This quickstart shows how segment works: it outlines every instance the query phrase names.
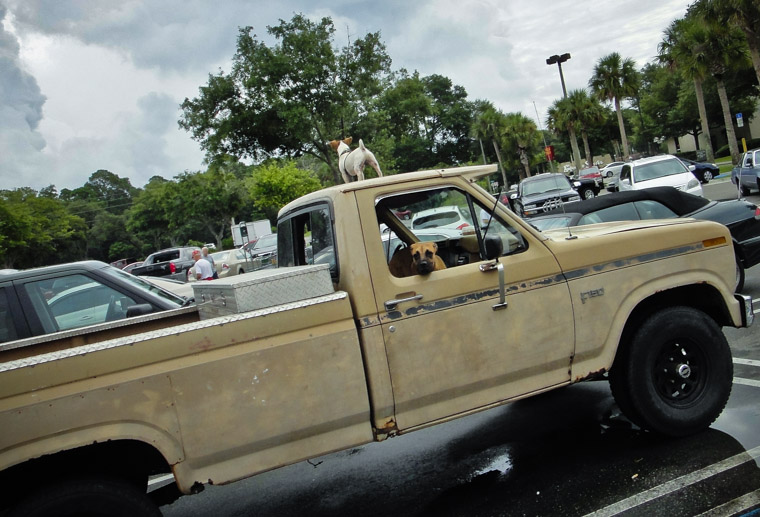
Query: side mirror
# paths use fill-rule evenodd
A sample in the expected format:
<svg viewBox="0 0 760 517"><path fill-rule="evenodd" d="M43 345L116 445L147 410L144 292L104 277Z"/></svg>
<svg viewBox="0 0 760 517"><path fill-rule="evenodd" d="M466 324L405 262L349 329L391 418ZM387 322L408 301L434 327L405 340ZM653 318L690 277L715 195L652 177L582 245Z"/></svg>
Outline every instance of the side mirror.
<svg viewBox="0 0 760 517"><path fill-rule="evenodd" d="M692 172L696 170L696 166L692 164L691 163L688 167L691 172L692 170Z"/></svg>
<svg viewBox="0 0 760 517"><path fill-rule="evenodd" d="M516 200L518 196L516 195L518 194L514 193L510 195L510 199L512 200Z"/></svg>
<svg viewBox="0 0 760 517"><path fill-rule="evenodd" d="M153 308L150 304L146 303L144 304L136 304L131 306L127 309L126 316L127 318L153 313Z"/></svg>
<svg viewBox="0 0 760 517"><path fill-rule="evenodd" d="M579 187L581 186L581 182L579 181L574 181L573 184L575 187Z"/></svg>

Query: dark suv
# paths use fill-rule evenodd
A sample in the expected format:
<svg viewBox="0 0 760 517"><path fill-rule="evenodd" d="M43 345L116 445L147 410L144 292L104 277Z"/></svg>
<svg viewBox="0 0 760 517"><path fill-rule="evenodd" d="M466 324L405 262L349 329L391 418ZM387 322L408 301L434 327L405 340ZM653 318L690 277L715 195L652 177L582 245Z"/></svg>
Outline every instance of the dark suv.
<svg viewBox="0 0 760 517"><path fill-rule="evenodd" d="M522 217L529 217L558 208L562 203L572 201L581 201L581 196L564 174L558 173L543 173L522 180L518 186L517 193L512 196L512 202L515 212Z"/></svg>
<svg viewBox="0 0 760 517"><path fill-rule="evenodd" d="M142 266L134 268L131 272L137 276L143 276L166 277L182 281L187 281L187 271L194 266L195 262L192 256L193 251L200 249L196 247L177 247L161 250L152 254L147 257Z"/></svg>

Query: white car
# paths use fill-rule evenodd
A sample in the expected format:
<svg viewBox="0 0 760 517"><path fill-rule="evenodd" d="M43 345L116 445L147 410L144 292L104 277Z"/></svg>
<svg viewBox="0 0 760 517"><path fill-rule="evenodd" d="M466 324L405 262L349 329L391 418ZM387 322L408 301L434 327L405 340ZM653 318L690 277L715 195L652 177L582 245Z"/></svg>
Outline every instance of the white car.
<svg viewBox="0 0 760 517"><path fill-rule="evenodd" d="M474 224L467 216L466 218L459 206L453 205L448 206L443 206L420 211L413 216L410 229L414 230L435 228L441 228L461 230Z"/></svg>
<svg viewBox="0 0 760 517"><path fill-rule="evenodd" d="M600 170L602 177L606 178L610 178L617 174L619 174L623 166L627 162L618 161L614 161L603 166Z"/></svg>
<svg viewBox="0 0 760 517"><path fill-rule="evenodd" d="M703 196L703 191L700 182L681 160L671 155L662 155L632 161L623 165L619 176L618 187L620 191L638 190L662 186L670 186L694 195Z"/></svg>

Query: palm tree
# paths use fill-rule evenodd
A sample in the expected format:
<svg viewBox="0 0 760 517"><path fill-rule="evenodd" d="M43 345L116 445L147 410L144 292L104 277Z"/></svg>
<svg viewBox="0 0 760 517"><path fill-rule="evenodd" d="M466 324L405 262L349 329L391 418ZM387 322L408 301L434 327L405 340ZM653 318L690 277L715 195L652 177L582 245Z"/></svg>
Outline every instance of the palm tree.
<svg viewBox="0 0 760 517"><path fill-rule="evenodd" d="M570 92L568 99L570 105L571 115L574 119L576 124L580 129L584 147L587 162L589 166L593 165L593 157L590 148L588 137L588 129L597 124L602 120L604 112L601 106L596 100L589 96L585 89L577 89Z"/></svg>
<svg viewBox="0 0 760 517"><path fill-rule="evenodd" d="M491 140L494 148L502 175L503 184L505 188L508 186L505 170L503 166L500 149L498 141L504 125L503 119L504 115L496 109L491 102L486 101L479 102L476 111L478 113L470 129L470 134L481 141L484 140Z"/></svg>
<svg viewBox="0 0 760 517"><path fill-rule="evenodd" d="M658 46L658 59L672 70L679 70L682 76L693 81L701 125L702 133L705 139L705 146L707 161L714 162L714 152L712 146L706 107L702 85L708 74L708 66L704 54L699 50L709 36L702 23L697 23L692 19L675 19L664 32L665 38Z"/></svg>
<svg viewBox="0 0 760 517"><path fill-rule="evenodd" d="M617 116L623 150L625 159L630 155L621 107L621 99L633 96L637 89L638 75L635 68L635 62L629 58L623 59L617 51L601 58L595 66L593 75L589 82L590 87L594 93L600 100L614 103Z"/></svg>
<svg viewBox="0 0 760 517"><path fill-rule="evenodd" d="M733 25L741 30L746 38L752 63L757 76L758 84L760 84L760 4L755 0L701 0L694 6L695 11L702 13L705 19L714 19L717 23Z"/></svg>
<svg viewBox="0 0 760 517"><path fill-rule="evenodd" d="M569 135L571 147L573 154L573 160L576 167L576 171L580 171L581 167L580 157L575 130L576 119L573 115L571 101L567 98L563 98L555 101L549 109L546 123L549 129L556 133L567 131Z"/></svg>
<svg viewBox="0 0 760 517"><path fill-rule="evenodd" d="M502 136L505 147L515 150L519 160L523 167L523 171L520 174L520 180L531 176L530 167L530 155L535 153L539 145L541 137L534 121L520 113L508 113L504 119L505 124L502 130Z"/></svg>

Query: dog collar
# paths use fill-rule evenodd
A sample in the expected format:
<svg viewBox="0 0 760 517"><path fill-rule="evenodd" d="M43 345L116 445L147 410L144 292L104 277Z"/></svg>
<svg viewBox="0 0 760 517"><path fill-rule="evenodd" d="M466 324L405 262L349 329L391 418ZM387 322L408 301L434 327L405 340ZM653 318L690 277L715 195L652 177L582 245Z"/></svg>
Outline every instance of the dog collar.
<svg viewBox="0 0 760 517"><path fill-rule="evenodd" d="M351 151L351 149L349 148L341 152L339 156L341 156L347 153L350 153Z"/></svg>

